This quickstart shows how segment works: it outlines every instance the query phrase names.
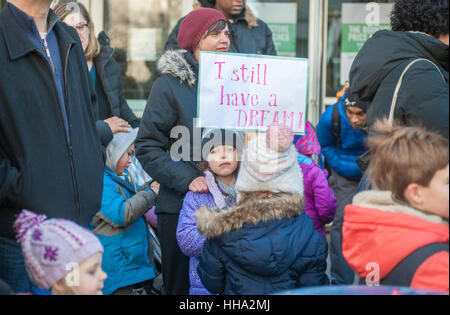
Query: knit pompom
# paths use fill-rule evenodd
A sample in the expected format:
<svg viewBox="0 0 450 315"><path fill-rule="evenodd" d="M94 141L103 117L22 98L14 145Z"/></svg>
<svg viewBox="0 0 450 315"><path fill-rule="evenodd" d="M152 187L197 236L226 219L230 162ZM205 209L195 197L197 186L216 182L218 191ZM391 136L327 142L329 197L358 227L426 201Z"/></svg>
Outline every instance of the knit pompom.
<svg viewBox="0 0 450 315"><path fill-rule="evenodd" d="M19 242L22 242L24 237L28 230L38 225L47 218L46 217L45 215L38 215L34 213L27 210L22 210L22 211L19 215L15 221L13 226Z"/></svg>
<svg viewBox="0 0 450 315"><path fill-rule="evenodd" d="M272 125L267 128L266 134L266 141L267 147L279 152L284 152L289 148L293 141L293 133L291 129L286 127L282 125Z"/></svg>

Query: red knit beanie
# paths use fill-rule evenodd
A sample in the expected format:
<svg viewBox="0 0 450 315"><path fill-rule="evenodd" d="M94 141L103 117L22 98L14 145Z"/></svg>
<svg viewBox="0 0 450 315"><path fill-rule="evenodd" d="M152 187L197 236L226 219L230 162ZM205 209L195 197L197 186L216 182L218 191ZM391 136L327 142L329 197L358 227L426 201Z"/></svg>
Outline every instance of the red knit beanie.
<svg viewBox="0 0 450 315"><path fill-rule="evenodd" d="M182 22L180 28L178 36L178 40L180 47L189 51L194 52L203 35L204 35L211 25L220 20L227 21L224 15L219 11L215 9L209 8L200 8L190 12Z"/></svg>

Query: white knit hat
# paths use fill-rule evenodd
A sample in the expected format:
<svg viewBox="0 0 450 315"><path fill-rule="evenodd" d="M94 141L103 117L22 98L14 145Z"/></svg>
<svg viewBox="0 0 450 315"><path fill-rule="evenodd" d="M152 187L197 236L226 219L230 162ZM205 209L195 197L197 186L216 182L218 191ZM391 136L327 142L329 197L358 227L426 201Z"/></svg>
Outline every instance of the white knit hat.
<svg viewBox="0 0 450 315"><path fill-rule="evenodd" d="M130 133L121 132L114 134L113 139L108 145L106 149L106 166L110 168L113 172L116 168L116 167L119 160L129 147L135 141L137 136L137 132L131 128L127 128Z"/></svg>
<svg viewBox="0 0 450 315"><path fill-rule="evenodd" d="M236 188L238 193L243 192L269 191L277 193L282 192L303 195L303 175L297 160L298 154L293 144L293 131L286 127L278 125L273 125L267 128L266 134L262 133L252 139L245 150L236 182Z"/></svg>

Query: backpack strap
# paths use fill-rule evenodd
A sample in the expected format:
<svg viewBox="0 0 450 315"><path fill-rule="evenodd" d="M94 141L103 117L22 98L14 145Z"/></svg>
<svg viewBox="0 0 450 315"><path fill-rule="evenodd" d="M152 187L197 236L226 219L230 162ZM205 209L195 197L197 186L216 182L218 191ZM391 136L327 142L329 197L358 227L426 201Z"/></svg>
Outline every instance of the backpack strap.
<svg viewBox="0 0 450 315"><path fill-rule="evenodd" d="M424 262L429 258L438 252L445 251L449 252L449 243L432 243L416 250L409 255L398 264L386 277L381 280L380 285L397 285L410 286L414 276L417 270L420 266Z"/></svg>
<svg viewBox="0 0 450 315"><path fill-rule="evenodd" d="M339 102L335 104L332 111L332 128L331 130L333 135L336 137L339 150L341 147L341 140L340 136L341 122L339 110L339 106L340 102Z"/></svg>
<svg viewBox="0 0 450 315"><path fill-rule="evenodd" d="M408 64L402 73L396 86L390 108L390 112L388 122L390 126L392 126L394 118L394 114L397 102L399 90L400 90L403 80L404 77L408 70L416 63L420 61L423 61L428 62L435 66L436 69L438 70L442 77L445 82L445 78L438 66L428 59L420 58L412 61Z"/></svg>

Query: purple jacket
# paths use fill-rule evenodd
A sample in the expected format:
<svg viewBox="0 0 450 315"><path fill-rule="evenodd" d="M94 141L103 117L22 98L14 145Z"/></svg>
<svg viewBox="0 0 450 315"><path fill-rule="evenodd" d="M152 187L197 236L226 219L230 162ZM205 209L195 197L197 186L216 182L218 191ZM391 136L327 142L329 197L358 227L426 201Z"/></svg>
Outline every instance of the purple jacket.
<svg viewBox="0 0 450 315"><path fill-rule="evenodd" d="M300 154L298 160L303 173L304 189L305 213L313 219L315 230L326 236L325 225L333 220L338 206L337 201L331 188L329 187L327 179L322 170L310 159Z"/></svg>
<svg viewBox="0 0 450 315"><path fill-rule="evenodd" d="M210 192L206 193L194 193L190 190L186 195L183 202L183 206L180 212L179 217L176 235L179 247L184 254L190 257L189 268L190 287L189 294L192 295L212 295L202 284L197 272L197 268L206 238L197 230L197 220L195 213L200 207L207 207L209 208L218 207L222 208L224 204L223 196L212 175L205 174L208 186Z"/></svg>

